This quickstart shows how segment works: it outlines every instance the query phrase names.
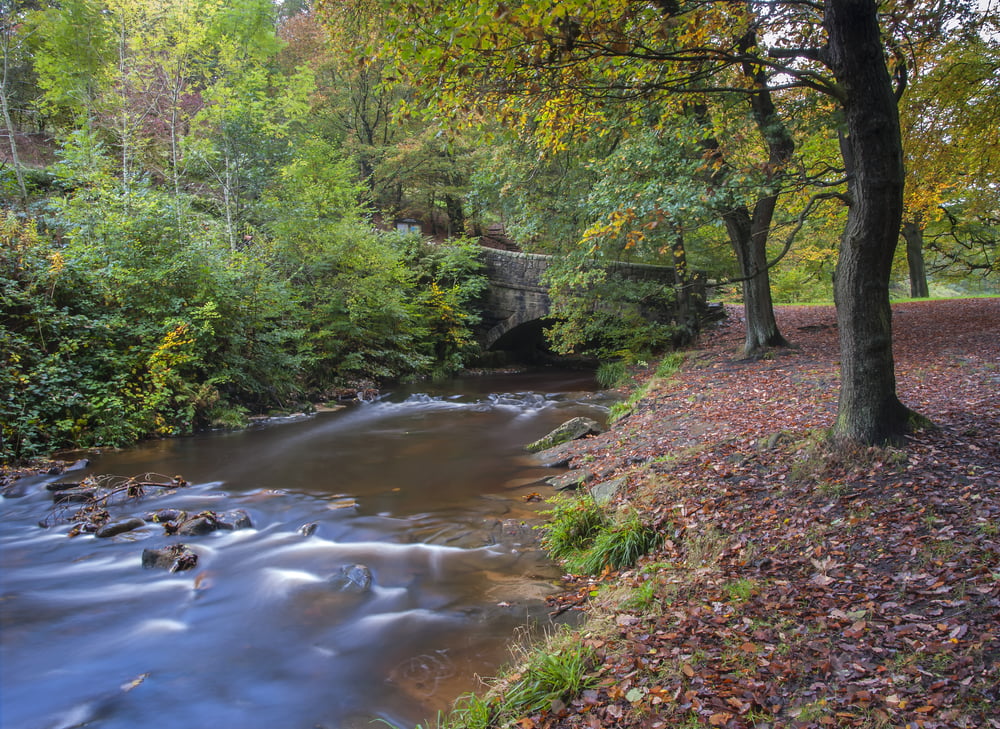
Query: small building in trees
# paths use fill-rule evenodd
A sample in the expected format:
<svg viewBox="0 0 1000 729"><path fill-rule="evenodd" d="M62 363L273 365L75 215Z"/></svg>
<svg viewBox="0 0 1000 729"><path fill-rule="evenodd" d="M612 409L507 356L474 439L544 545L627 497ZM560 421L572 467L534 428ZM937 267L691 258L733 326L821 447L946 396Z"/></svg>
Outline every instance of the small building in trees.
<svg viewBox="0 0 1000 729"><path fill-rule="evenodd" d="M396 219L394 222L394 227L396 231L406 234L409 233L414 233L423 234L423 226L421 222L412 218L405 218L403 219Z"/></svg>

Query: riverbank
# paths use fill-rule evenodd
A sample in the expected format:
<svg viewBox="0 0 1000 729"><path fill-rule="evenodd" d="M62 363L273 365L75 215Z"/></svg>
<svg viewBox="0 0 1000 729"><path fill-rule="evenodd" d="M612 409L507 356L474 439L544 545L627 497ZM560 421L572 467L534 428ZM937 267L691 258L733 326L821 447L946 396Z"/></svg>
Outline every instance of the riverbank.
<svg viewBox="0 0 1000 729"><path fill-rule="evenodd" d="M780 307L778 325L795 346L758 361L734 360L743 335L739 309L691 351L677 376L651 381L652 370L638 374L635 384L648 390L632 411L602 435L575 442L571 466L593 472L595 480L625 479L614 506L634 508L662 533L662 546L630 569L590 578L572 577L554 609L583 609L588 619L576 637L589 661L583 689L519 719L522 729L546 727L1000 727L995 708L1000 699L1000 407L1000 299L907 303L894 307L898 388L902 401L931 419L937 427L912 435L903 448L831 451L821 435L834 418L838 385L836 320L833 307Z"/></svg>

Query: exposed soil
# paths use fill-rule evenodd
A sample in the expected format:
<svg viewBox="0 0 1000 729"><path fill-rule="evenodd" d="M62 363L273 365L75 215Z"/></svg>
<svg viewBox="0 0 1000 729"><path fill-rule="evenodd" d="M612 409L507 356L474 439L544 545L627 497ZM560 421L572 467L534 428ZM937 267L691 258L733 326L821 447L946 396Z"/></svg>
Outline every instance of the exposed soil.
<svg viewBox="0 0 1000 729"><path fill-rule="evenodd" d="M633 413L603 435L578 441L572 465L596 471L600 478L628 475L628 490L619 499L640 509L666 535L663 547L630 570L594 578L567 577L568 591L553 602L555 609L586 609L591 619L582 636L594 650L599 686L520 723L522 727L919 727L1000 727L1000 298L900 304L894 307L895 352L901 401L931 419L937 427L912 434L903 448L835 450L822 437L835 415L838 384L837 329L833 307L780 307L778 324L795 347L757 361L735 361L743 335L739 309L702 340L677 376L654 384Z"/></svg>

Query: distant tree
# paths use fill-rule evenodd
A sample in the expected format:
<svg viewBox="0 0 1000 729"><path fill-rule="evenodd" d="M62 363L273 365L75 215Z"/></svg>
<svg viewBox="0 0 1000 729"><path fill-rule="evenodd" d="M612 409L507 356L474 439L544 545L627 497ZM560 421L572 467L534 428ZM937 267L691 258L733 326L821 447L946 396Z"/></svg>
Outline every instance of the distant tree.
<svg viewBox="0 0 1000 729"><path fill-rule="evenodd" d="M367 198L373 212L388 218L399 216L423 218L427 232L436 235L463 235L465 227L464 197L469 185L471 147L457 130L418 115L398 113L414 93L391 63L365 55L363 51L383 40L387 15L378 4L353 0L332 0L317 3L317 11L297 14L282 26L282 35L289 43L283 54L288 59L302 59L308 54L316 72L317 88L311 117L315 130L340 143L357 162L360 175L369 190Z"/></svg>
<svg viewBox="0 0 1000 729"><path fill-rule="evenodd" d="M991 271L988 238L973 234L978 218L995 219L1000 207L1000 197L993 182L1000 172L1000 65L999 16L983 16L960 31L924 48L912 81L900 105L907 174L903 228L911 297L928 297L927 253L944 269Z"/></svg>

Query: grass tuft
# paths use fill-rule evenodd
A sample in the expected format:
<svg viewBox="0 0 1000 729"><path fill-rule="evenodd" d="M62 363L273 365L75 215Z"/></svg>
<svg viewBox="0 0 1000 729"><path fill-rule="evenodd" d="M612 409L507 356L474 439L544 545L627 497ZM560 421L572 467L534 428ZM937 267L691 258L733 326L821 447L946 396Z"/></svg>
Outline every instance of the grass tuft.
<svg viewBox="0 0 1000 729"><path fill-rule="evenodd" d="M601 363L596 372L596 379L599 385L605 389L612 389L624 384L627 379L627 367L624 360Z"/></svg>
<svg viewBox="0 0 1000 729"><path fill-rule="evenodd" d="M552 509L541 512L548 517L547 523L542 527L545 533L541 544L553 559L561 561L570 560L579 553L589 548L599 532L607 524L607 516L605 512L590 495L568 497L562 496L551 499Z"/></svg>
<svg viewBox="0 0 1000 729"><path fill-rule="evenodd" d="M620 569L634 565L638 559L658 546L662 539L661 535L650 526L642 522L637 512L632 511L620 522L599 530L592 545L582 556L579 564L582 571L591 574L600 574L605 568Z"/></svg>

